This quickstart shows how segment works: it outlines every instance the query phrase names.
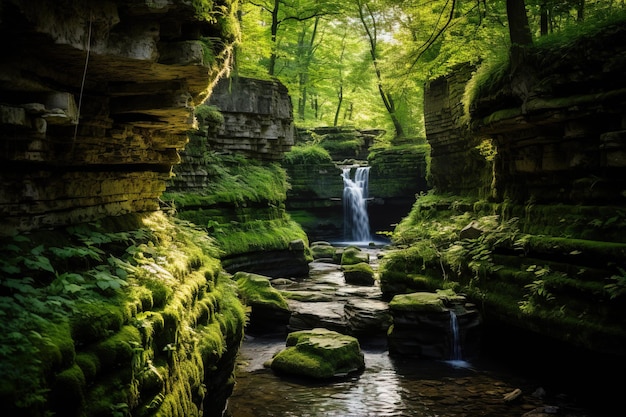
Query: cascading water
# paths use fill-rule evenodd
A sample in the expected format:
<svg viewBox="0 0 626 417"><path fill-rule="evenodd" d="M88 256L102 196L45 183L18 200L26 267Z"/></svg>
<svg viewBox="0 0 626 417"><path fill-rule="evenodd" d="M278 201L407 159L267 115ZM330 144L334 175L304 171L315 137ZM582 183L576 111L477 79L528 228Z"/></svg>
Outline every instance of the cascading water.
<svg viewBox="0 0 626 417"><path fill-rule="evenodd" d="M459 331L458 320L456 314L453 310L450 310L450 329L452 337L451 338L451 354L450 361L462 361L461 348L459 338Z"/></svg>
<svg viewBox="0 0 626 417"><path fill-rule="evenodd" d="M344 185L343 195L344 225L344 238L349 241L370 241L370 235L369 218L368 216L366 203L368 195L369 167L357 167L354 171L354 179L351 178L352 167L345 167L342 174Z"/></svg>

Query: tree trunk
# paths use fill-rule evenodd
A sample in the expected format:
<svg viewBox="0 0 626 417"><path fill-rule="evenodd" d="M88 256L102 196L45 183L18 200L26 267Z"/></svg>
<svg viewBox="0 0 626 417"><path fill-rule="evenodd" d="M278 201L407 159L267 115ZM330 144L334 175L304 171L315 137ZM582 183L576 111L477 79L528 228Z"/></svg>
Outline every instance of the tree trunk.
<svg viewBox="0 0 626 417"><path fill-rule="evenodd" d="M340 84L338 94L338 102L335 114L333 126L336 127L338 124L338 120L342 104L343 98L343 85Z"/></svg>
<svg viewBox="0 0 626 417"><path fill-rule="evenodd" d="M274 7L272 10L271 38L272 49L269 62L268 69L268 73L271 77L275 75L275 69L277 57L277 34L279 22L278 21L278 14L279 10L280 0L274 0Z"/></svg>
<svg viewBox="0 0 626 417"><path fill-rule="evenodd" d="M584 20L585 0L580 0L578 1L577 12L577 19L578 21L582 21Z"/></svg>
<svg viewBox="0 0 626 417"><path fill-rule="evenodd" d="M511 47L510 52L511 66L513 73L524 60L526 47L532 45L532 37L528 21L524 0L508 0L506 1Z"/></svg>
<svg viewBox="0 0 626 417"><path fill-rule="evenodd" d="M548 34L548 21L549 17L548 14L548 10L546 2L546 0L545 0L541 2L540 9L540 36L544 36Z"/></svg>

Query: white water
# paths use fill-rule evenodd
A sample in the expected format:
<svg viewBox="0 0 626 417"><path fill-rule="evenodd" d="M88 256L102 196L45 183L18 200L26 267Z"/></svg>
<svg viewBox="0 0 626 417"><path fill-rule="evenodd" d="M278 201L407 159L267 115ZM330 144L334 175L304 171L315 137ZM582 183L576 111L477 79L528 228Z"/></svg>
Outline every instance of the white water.
<svg viewBox="0 0 626 417"><path fill-rule="evenodd" d="M342 174L344 185L343 195L344 225L344 239L350 241L365 242L371 239L369 223L369 219L367 211L368 186L369 174L369 167L357 167L354 171L354 179L351 178L352 167L345 167Z"/></svg>
<svg viewBox="0 0 626 417"><path fill-rule="evenodd" d="M462 359L462 354L461 343L459 333L459 328L457 316L453 310L450 310L450 321L451 343L451 353L450 358L447 362L453 366L457 368L469 368L470 364Z"/></svg>

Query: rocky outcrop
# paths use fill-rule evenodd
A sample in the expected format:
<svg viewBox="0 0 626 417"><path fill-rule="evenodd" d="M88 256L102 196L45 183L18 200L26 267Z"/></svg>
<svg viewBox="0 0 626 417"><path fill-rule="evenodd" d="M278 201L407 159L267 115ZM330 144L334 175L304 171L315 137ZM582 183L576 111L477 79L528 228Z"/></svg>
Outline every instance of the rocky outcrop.
<svg viewBox="0 0 626 417"><path fill-rule="evenodd" d="M247 271L277 277L306 275L308 271L308 243L304 231L288 216L284 207L288 185L284 169L275 163L293 143L293 131L290 99L286 88L277 81L264 81L240 78L225 79L218 84L210 100L195 110L200 130L190 135L189 144L181 153L182 161L176 166L163 199L171 203L178 216L206 229L222 246L222 265L229 272Z"/></svg>
<svg viewBox="0 0 626 417"><path fill-rule="evenodd" d="M173 165L179 162L178 150L185 147L187 131L193 128L193 107L204 100L228 61L237 26L228 1L203 4L179 0L157 2L143 1L61 2L4 0L0 5L0 49L3 59L0 69L0 133L3 145L1 153L0 215L3 219L3 233L89 221L110 215L155 210Z"/></svg>
<svg viewBox="0 0 626 417"><path fill-rule="evenodd" d="M480 339L479 331L481 319L478 310L472 305L467 303L463 296L440 293L419 292L407 294L396 295L389 304L389 310L393 319L393 323L388 333L388 343L390 355L414 356L433 359L454 360L466 359L477 356Z"/></svg>
<svg viewBox="0 0 626 417"><path fill-rule="evenodd" d="M212 128L207 137L209 145L214 149L242 153L251 158L272 161L281 160L285 152L289 151L295 140L294 135L293 116L291 100L286 87L277 80L263 80L240 77L222 79L215 87L207 103L218 108L223 117L223 122Z"/></svg>
<svg viewBox="0 0 626 417"><path fill-rule="evenodd" d="M431 81L425 92L426 137L431 145L431 178L436 191L418 198L410 214L396 229L396 237L407 248L388 255L381 270L381 286L385 295L452 287L459 289L480 307L487 329L491 352L508 351L525 358L523 367L541 363L547 370L567 367L561 352L570 351L590 364L578 382L595 379L597 363L610 363L624 369L626 331L620 320L624 315L624 251L626 247L624 143L622 139L626 124L626 82L623 77L626 29L621 22L563 45L529 47L524 61L518 69L505 66L488 75L486 67L478 68L471 82L473 68L461 65L453 74ZM607 384L602 387L607 393L622 391Z"/></svg>

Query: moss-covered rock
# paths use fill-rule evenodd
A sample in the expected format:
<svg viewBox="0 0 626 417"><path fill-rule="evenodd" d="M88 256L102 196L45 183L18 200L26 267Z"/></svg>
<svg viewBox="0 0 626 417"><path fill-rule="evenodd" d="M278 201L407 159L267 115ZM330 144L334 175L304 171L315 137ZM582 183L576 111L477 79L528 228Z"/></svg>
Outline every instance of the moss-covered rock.
<svg viewBox="0 0 626 417"><path fill-rule="evenodd" d="M355 246L350 246L341 251L341 259L340 263L343 267L343 265L352 265L364 262L365 263L369 263L369 254L363 251L359 248Z"/></svg>
<svg viewBox="0 0 626 417"><path fill-rule="evenodd" d="M320 242L313 242L311 245L311 253L314 259L333 259L337 249L331 245L327 242L318 241Z"/></svg>
<svg viewBox="0 0 626 417"><path fill-rule="evenodd" d="M250 328L255 329L287 325L291 312L286 300L283 296L280 291L272 287L269 278L261 275L240 271L235 274L233 278L237 283L240 295L246 304L251 307L250 320Z"/></svg>
<svg viewBox="0 0 626 417"><path fill-rule="evenodd" d="M373 285L375 282L375 274L373 269L369 264L364 262L360 262L360 263L352 265L345 265L342 267L344 276L346 283L350 284L359 285Z"/></svg>
<svg viewBox="0 0 626 417"><path fill-rule="evenodd" d="M318 328L316 329L294 332L288 335L286 343L287 348L275 355L269 365L271 369L278 373L308 377L316 379L327 379L335 377L341 377L361 371L365 368L364 356L360 349L359 343L356 338L325 329Z"/></svg>

